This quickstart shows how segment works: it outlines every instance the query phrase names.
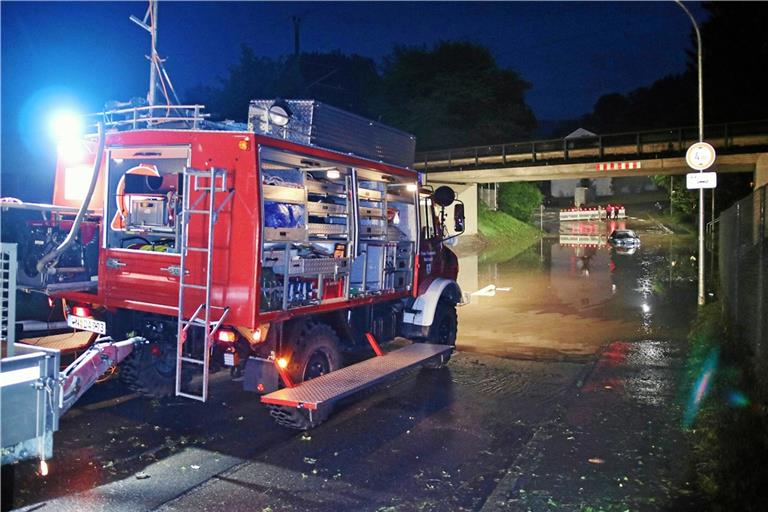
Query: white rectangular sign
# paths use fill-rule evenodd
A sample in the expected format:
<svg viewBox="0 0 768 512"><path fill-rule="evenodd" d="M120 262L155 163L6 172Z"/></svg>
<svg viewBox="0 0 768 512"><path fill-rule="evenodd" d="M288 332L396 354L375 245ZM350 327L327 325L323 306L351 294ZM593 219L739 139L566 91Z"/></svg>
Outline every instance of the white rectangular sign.
<svg viewBox="0 0 768 512"><path fill-rule="evenodd" d="M686 174L686 179L687 189L716 188L717 182L717 172L696 172Z"/></svg>

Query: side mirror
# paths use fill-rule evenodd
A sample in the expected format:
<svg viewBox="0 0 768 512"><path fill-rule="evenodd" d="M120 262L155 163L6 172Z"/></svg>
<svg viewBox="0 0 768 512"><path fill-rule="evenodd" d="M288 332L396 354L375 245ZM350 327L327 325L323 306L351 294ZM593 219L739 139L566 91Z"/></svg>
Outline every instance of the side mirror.
<svg viewBox="0 0 768 512"><path fill-rule="evenodd" d="M450 187L446 186L439 186L434 192L432 197L435 204L444 208L450 206L454 201L456 197L455 192Z"/></svg>
<svg viewBox="0 0 768 512"><path fill-rule="evenodd" d="M458 233L464 232L465 228L465 223L464 204L458 201L454 206L454 231Z"/></svg>

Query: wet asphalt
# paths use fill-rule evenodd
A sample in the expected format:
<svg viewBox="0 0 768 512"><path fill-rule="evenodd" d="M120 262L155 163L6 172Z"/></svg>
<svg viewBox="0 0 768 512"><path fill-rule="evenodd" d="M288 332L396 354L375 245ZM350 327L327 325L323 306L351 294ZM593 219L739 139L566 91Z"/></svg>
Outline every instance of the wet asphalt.
<svg viewBox="0 0 768 512"><path fill-rule="evenodd" d="M277 428L253 396L237 389L237 383L217 382L209 405L186 402L151 403L139 398L116 401L120 395L118 383L104 385L62 422L49 477L37 477L33 463L17 467L17 504L24 510L78 511L203 510L479 510L504 477L540 425L552 419L552 413L570 399L587 368L584 364L512 360L472 354L458 354L444 370L416 370L396 382L344 404L330 420L308 434Z"/></svg>
<svg viewBox="0 0 768 512"><path fill-rule="evenodd" d="M33 462L15 467L15 506L23 510L77 511L210 510L275 512L282 511L352 511L647 510L677 510L696 502L687 487L686 448L680 427L681 372L686 356L685 334L696 292L680 262L688 262L687 245L660 238L632 257L599 251L588 258L579 250L551 244L507 262L476 259L473 276L480 288L489 282L512 291L479 300L497 313L485 317L486 307L460 312L459 351L444 370L414 370L400 379L342 402L328 422L305 434L276 426L256 398L222 373L214 375L208 404L178 399L152 402L126 392L116 380L99 385L62 419L49 476L40 477ZM541 277L531 270L531 261L542 261ZM462 342L469 339L485 339L485 344ZM576 263L589 262L591 273Z"/></svg>

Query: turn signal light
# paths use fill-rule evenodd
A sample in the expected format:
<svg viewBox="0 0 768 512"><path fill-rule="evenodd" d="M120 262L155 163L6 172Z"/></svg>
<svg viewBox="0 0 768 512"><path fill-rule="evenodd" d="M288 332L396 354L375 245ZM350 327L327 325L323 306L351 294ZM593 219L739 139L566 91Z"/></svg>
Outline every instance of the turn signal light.
<svg viewBox="0 0 768 512"><path fill-rule="evenodd" d="M247 151L250 147L250 140L246 138L238 141L238 147L240 150Z"/></svg>
<svg viewBox="0 0 768 512"><path fill-rule="evenodd" d="M280 357L282 358L277 359L277 364L280 368L284 369L287 368L288 364L288 360L286 358Z"/></svg>
<svg viewBox="0 0 768 512"><path fill-rule="evenodd" d="M72 308L72 314L79 317L89 317L91 316L91 312L89 308L84 306L76 306Z"/></svg>
<svg viewBox="0 0 768 512"><path fill-rule="evenodd" d="M217 337L218 341L227 343L231 343L235 342L237 337L235 332L230 330L219 330Z"/></svg>

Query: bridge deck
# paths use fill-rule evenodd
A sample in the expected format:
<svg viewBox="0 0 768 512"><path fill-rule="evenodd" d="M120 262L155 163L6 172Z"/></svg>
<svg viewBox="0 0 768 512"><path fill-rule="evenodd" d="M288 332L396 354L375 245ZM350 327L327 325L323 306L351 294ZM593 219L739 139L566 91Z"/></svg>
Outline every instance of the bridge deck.
<svg viewBox="0 0 768 512"><path fill-rule="evenodd" d="M684 155L689 145L698 140L696 128L677 128L654 131L615 134L569 139L545 140L451 149L418 153L416 159L415 168L431 173L448 172L461 170L468 171L482 169L528 167L569 163L598 162L633 159L640 160L667 158ZM768 121L749 122L707 126L705 130L705 139L723 154L736 154L768 150Z"/></svg>

